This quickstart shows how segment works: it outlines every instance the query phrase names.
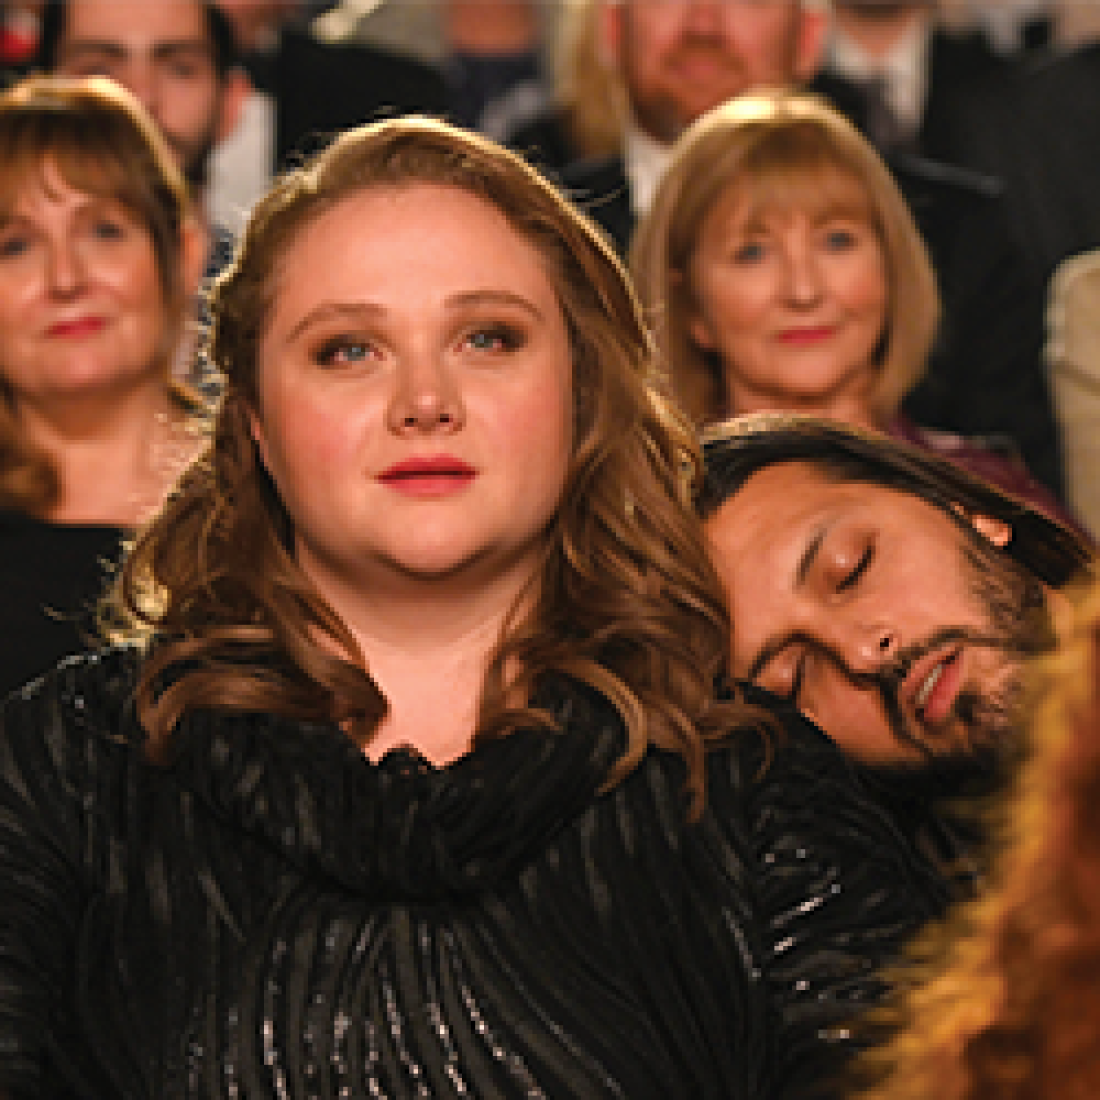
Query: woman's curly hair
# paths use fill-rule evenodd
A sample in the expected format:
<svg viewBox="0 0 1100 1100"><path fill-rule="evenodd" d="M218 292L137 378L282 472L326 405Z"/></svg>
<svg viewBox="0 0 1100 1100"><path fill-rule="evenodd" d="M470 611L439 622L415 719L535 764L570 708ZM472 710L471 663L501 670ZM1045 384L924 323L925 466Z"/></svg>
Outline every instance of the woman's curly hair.
<svg viewBox="0 0 1100 1100"><path fill-rule="evenodd" d="M310 162L284 176L255 208L233 263L215 286L210 358L225 375L225 389L210 448L183 477L163 511L132 547L115 597L126 634L150 644L138 695L139 714L155 746L163 745L181 716L195 708L222 707L339 723L364 743L387 708L351 634L294 561L291 518L258 459L248 420L257 409L257 351L294 243L318 217L355 193L427 183L459 188L493 205L542 256L566 318L573 354L574 451L527 613L513 615L487 672L476 736L487 739L548 718L529 705L541 677L557 672L591 684L611 700L624 717L629 743L610 780L620 778L652 744L684 755L695 809L702 803L704 741L725 734L749 709L715 701L714 682L724 667L730 624L691 504L700 469L699 447L689 426L665 395L665 382L625 271L598 230L523 160L487 140L435 120L403 117L347 131Z"/></svg>

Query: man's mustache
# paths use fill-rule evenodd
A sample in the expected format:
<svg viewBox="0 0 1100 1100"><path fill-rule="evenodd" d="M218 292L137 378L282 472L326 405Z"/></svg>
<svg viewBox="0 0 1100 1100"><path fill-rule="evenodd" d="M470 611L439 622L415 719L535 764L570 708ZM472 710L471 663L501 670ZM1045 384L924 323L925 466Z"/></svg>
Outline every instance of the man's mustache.
<svg viewBox="0 0 1100 1100"><path fill-rule="evenodd" d="M944 627L921 641L902 648L878 668L867 672L850 669L833 655L829 655L845 677L857 687L877 693L890 728L899 741L926 757L934 756L934 749L913 728L902 705L901 690L916 663L933 653L951 647L979 648L999 652L1007 657L1023 660L1047 651L1051 642L1045 631L1035 630L1011 637L962 627Z"/></svg>

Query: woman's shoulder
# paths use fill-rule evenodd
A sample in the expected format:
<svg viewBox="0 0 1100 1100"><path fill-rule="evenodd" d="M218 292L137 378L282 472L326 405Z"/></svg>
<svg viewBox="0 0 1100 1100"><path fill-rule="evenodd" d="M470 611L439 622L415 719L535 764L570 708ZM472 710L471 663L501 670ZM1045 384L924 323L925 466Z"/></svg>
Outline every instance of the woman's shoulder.
<svg viewBox="0 0 1100 1100"><path fill-rule="evenodd" d="M9 745L28 739L46 751L79 741L100 740L129 745L139 744L144 738L134 710L133 699L142 657L138 649L126 646L115 646L86 652L65 658L47 672L9 693L0 705L0 739Z"/></svg>

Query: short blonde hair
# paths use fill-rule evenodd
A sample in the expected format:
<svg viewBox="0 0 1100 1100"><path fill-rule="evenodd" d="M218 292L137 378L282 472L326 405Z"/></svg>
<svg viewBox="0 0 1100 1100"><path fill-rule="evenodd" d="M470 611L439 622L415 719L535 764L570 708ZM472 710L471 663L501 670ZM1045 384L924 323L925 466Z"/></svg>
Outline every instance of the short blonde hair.
<svg viewBox="0 0 1100 1100"><path fill-rule="evenodd" d="M939 321L939 294L928 253L906 202L881 158L846 118L815 95L776 90L743 95L716 108L696 120L677 143L650 210L637 227L629 264L671 374L675 393L697 425L712 422L727 413L722 365L690 337L689 322L694 303L689 268L708 214L732 193L745 197L755 209L802 206L820 209L849 200L855 187L882 246L888 282L887 318L879 358L880 378L874 397L876 414L889 418L923 374Z"/></svg>

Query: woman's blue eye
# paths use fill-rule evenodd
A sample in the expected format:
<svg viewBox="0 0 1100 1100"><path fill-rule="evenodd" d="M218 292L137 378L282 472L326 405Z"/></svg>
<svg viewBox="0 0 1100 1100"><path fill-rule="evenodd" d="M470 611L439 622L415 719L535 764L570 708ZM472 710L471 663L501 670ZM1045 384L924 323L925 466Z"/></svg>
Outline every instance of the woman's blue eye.
<svg viewBox="0 0 1100 1100"><path fill-rule="evenodd" d="M482 351L512 351L522 346L524 339L520 331L509 326L496 326L471 331L466 338L466 343L475 350Z"/></svg>
<svg viewBox="0 0 1100 1100"><path fill-rule="evenodd" d="M843 229L836 229L831 231L827 234L826 241L829 248L836 250L843 250L852 247L856 242L856 236L851 230Z"/></svg>
<svg viewBox="0 0 1100 1100"><path fill-rule="evenodd" d="M371 348L368 342L340 336L324 342L318 350L315 357L318 363L329 365L341 363L359 363L368 359L371 353Z"/></svg>
<svg viewBox="0 0 1100 1100"><path fill-rule="evenodd" d="M734 260L739 263L753 263L763 258L765 251L763 244L759 242L751 242L740 245L734 252L733 255Z"/></svg>

